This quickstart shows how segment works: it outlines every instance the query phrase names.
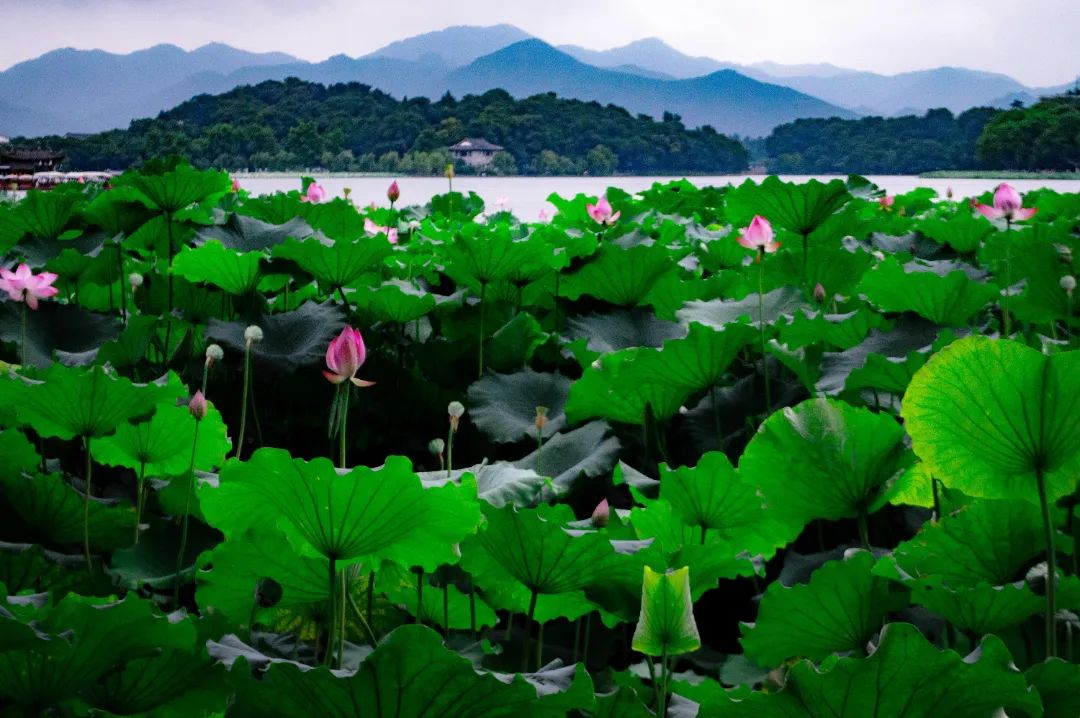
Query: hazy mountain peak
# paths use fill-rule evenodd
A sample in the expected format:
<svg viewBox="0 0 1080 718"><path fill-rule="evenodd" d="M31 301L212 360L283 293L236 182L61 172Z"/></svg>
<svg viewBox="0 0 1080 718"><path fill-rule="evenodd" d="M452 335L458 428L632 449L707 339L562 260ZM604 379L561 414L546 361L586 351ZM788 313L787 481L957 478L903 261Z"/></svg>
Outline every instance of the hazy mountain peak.
<svg viewBox="0 0 1080 718"><path fill-rule="evenodd" d="M431 64L442 64L452 68L465 65L478 58L496 51L516 42L534 37L514 25L500 24L491 26L460 25L418 35L393 42L370 53L364 57L387 57Z"/></svg>

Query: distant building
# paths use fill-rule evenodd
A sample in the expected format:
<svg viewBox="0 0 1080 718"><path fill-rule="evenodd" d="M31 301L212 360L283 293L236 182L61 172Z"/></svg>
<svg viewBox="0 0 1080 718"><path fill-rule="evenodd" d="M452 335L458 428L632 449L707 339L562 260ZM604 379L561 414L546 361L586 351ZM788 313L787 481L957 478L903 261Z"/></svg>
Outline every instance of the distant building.
<svg viewBox="0 0 1080 718"><path fill-rule="evenodd" d="M489 142L482 138L466 138L448 148L450 155L456 160L461 160L472 167L485 167L489 165L497 152L502 151L503 147Z"/></svg>
<svg viewBox="0 0 1080 718"><path fill-rule="evenodd" d="M0 148L0 173L9 174L31 174L39 172L55 171L59 165L65 158L65 153L43 149L25 149L11 148L6 145Z"/></svg>
<svg viewBox="0 0 1080 718"><path fill-rule="evenodd" d="M7 136L0 135L0 145L5 144L10 144L10 140Z"/></svg>

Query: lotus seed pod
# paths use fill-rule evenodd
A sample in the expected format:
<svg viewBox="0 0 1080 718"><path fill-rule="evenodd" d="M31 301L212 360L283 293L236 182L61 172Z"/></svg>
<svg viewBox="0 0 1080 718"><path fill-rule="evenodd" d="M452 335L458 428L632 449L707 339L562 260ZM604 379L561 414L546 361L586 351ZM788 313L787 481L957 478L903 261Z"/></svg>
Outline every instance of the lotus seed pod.
<svg viewBox="0 0 1080 718"><path fill-rule="evenodd" d="M1060 287L1070 296L1071 296L1076 287L1076 278L1071 275L1065 275L1060 280Z"/></svg>
<svg viewBox="0 0 1080 718"><path fill-rule="evenodd" d="M538 430L542 430L548 421L547 413L548 415L548 407L540 406L536 407L535 425Z"/></svg>
<svg viewBox="0 0 1080 718"><path fill-rule="evenodd" d="M461 402L453 401L448 404L447 410L450 417L459 418L464 415L465 411L464 405Z"/></svg>
<svg viewBox="0 0 1080 718"><path fill-rule="evenodd" d="M264 335L262 329L256 325L249 325L244 332L244 339L248 345L262 341Z"/></svg>
<svg viewBox="0 0 1080 718"><path fill-rule="evenodd" d="M428 443L428 450L433 455L440 456L443 452L445 448L445 441L440 438L435 438Z"/></svg>
<svg viewBox="0 0 1080 718"><path fill-rule="evenodd" d="M128 278L130 285L133 289L137 288L143 285L144 279L142 275L137 273L131 273Z"/></svg>
<svg viewBox="0 0 1080 718"><path fill-rule="evenodd" d="M223 359L224 352L221 346L217 344L211 344L206 348L205 355L207 364L210 365Z"/></svg>

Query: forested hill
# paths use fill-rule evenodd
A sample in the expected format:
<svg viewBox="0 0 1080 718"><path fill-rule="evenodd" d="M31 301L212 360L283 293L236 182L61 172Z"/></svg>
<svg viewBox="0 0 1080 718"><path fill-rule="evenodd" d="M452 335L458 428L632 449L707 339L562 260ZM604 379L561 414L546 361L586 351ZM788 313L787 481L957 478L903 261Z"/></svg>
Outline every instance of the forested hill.
<svg viewBox="0 0 1080 718"><path fill-rule="evenodd" d="M421 174L441 173L447 160L445 148L466 137L480 137L506 148L496 157L495 170L505 174L724 173L744 171L748 154L742 144L707 127L688 130L676 115L667 114L661 122L611 105L562 99L550 93L517 100L499 89L458 100L448 96L434 102L425 98L399 100L359 83L323 85L290 79L240 87L221 95L200 95L152 119L135 120L128 128L79 137L44 137L32 142L67 152L69 166L87 169L123 169L155 156L177 154L190 158L193 164L234 169L300 170L319 167L339 171L382 171Z"/></svg>

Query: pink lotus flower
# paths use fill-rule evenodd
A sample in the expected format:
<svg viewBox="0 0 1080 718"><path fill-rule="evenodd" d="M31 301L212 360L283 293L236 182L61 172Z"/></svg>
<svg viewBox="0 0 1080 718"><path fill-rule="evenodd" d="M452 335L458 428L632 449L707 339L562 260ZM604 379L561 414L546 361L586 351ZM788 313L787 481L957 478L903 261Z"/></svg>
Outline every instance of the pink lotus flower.
<svg viewBox="0 0 1080 718"><path fill-rule="evenodd" d="M26 263L21 263L13 273L7 269L0 268L0 290L6 291L11 299L15 301L25 301L30 309L36 309L38 305L38 299L50 298L58 293L58 289L52 285L58 277L55 273L45 272L35 275Z"/></svg>
<svg viewBox="0 0 1080 718"><path fill-rule="evenodd" d="M232 189L233 193L239 193L241 190L241 186L238 179L232 178Z"/></svg>
<svg viewBox="0 0 1080 718"><path fill-rule="evenodd" d="M759 256L764 253L773 253L780 247L780 243L774 240L775 234L769 221L759 215L755 215L749 226L740 231L737 241L741 246L750 249L758 250Z"/></svg>
<svg viewBox="0 0 1080 718"><path fill-rule="evenodd" d="M542 208L538 215L538 219L540 223L545 223L550 219L548 212Z"/></svg>
<svg viewBox="0 0 1080 718"><path fill-rule="evenodd" d="M393 227L377 225L371 218L365 218L365 232L373 236L381 233L386 235L390 243L396 244L398 240L398 229Z"/></svg>
<svg viewBox="0 0 1080 718"><path fill-rule="evenodd" d="M595 205L588 203L586 205L586 210L589 216L596 222L602 225L607 226L613 225L619 219L621 212L613 212L610 204L605 196L601 196Z"/></svg>
<svg viewBox="0 0 1080 718"><path fill-rule="evenodd" d="M993 198L993 206L977 204L976 209L982 214L991 220L1004 219L1010 222L1027 220L1036 214L1038 208L1022 208L1022 197L1013 187L1006 183L1002 183L996 188Z"/></svg>
<svg viewBox="0 0 1080 718"><path fill-rule="evenodd" d="M884 209L890 209L894 205L895 201L895 196L891 195L885 195L879 199L879 205Z"/></svg>
<svg viewBox="0 0 1080 718"><path fill-rule="evenodd" d="M601 527L607 526L610 516L610 507L608 501L604 498L596 507L591 515L591 519L594 526Z"/></svg>
<svg viewBox="0 0 1080 718"><path fill-rule="evenodd" d="M389 185L387 192L387 196L390 202L395 203L400 196L400 189L396 180Z"/></svg>
<svg viewBox="0 0 1080 718"><path fill-rule="evenodd" d="M306 193L300 197L302 202L318 203L324 200L326 196L326 192L322 186L313 182L308 187Z"/></svg>
<svg viewBox="0 0 1080 718"><path fill-rule="evenodd" d="M359 387L369 387L375 383L360 379L354 376L366 360L366 349L361 335L359 331L349 326L345 326L339 335L330 342L326 352L326 364L329 370L322 373L332 384L339 384L348 381Z"/></svg>
<svg viewBox="0 0 1080 718"><path fill-rule="evenodd" d="M196 392L194 396L190 400L188 406L189 412L197 421L201 421L206 416L208 409L207 402L202 390Z"/></svg>

